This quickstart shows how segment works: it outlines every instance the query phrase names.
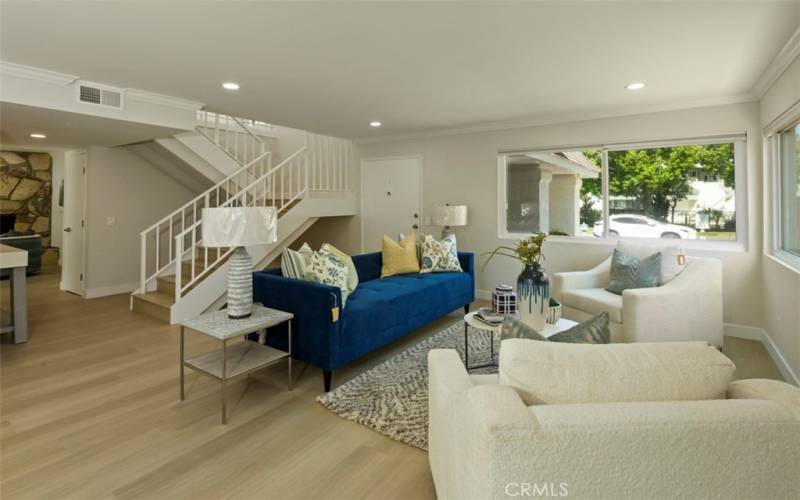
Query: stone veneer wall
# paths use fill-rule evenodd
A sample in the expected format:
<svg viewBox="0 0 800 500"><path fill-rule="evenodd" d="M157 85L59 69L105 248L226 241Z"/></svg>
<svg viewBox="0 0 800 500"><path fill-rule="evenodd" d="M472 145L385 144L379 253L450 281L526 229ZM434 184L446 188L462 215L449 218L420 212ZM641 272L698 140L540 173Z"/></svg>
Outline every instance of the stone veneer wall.
<svg viewBox="0 0 800 500"><path fill-rule="evenodd" d="M0 151L0 213L16 213L16 230L23 231L30 229L42 236L42 245L46 248L50 246L51 224L52 170L52 157L46 153L36 153Z"/></svg>

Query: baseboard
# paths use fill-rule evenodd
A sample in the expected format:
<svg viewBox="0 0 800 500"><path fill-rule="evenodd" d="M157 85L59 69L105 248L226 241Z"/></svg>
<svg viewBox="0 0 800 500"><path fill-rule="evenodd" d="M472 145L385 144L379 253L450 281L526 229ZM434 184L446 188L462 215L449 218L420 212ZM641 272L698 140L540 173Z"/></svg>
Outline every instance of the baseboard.
<svg viewBox="0 0 800 500"><path fill-rule="evenodd" d="M88 299L133 292L139 288L139 282L95 288L89 288L85 290L84 298Z"/></svg>
<svg viewBox="0 0 800 500"><path fill-rule="evenodd" d="M800 377L793 371L780 351L766 332L763 332L764 336L762 342L780 371L786 381L800 387Z"/></svg>
<svg viewBox="0 0 800 500"><path fill-rule="evenodd" d="M759 341L763 341L765 331L761 328L744 325L733 324L729 323L724 323L723 328L723 332L725 336Z"/></svg>
<svg viewBox="0 0 800 500"><path fill-rule="evenodd" d="M724 334L725 336L761 341L768 353L786 381L800 387L800 379L790 366L781 352L764 329L756 327L726 323L724 326Z"/></svg>

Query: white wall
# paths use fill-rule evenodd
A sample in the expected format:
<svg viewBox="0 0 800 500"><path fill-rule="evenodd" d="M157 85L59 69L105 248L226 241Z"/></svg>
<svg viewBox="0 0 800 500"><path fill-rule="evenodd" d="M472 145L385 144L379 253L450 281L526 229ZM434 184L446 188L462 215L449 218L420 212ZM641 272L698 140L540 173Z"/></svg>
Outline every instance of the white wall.
<svg viewBox="0 0 800 500"><path fill-rule="evenodd" d="M498 240L497 191L497 155L499 150L681 138L746 132L748 139L747 153L749 210L749 250L740 252L686 252L692 254L712 255L723 260L725 286L724 293L724 320L729 323L757 326L762 325L761 282L761 180L761 135L758 103L754 102L584 121L507 130L374 143L360 144L361 156L366 158L421 154L423 158L423 222L433 208L448 199L469 205L469 226L455 229L460 249L482 253L508 241ZM562 271L586 269L600 262L611 252L610 246L596 241L582 243L550 241L545 246L546 270L551 274ZM512 261L496 259L477 277L477 288L484 293L500 283L514 283L520 267ZM425 226L424 231L438 232L441 228ZM484 259L478 257L479 269Z"/></svg>
<svg viewBox="0 0 800 500"><path fill-rule="evenodd" d="M86 198L87 202L86 225L86 269L85 284L87 298L133 291L138 286L140 254L139 232L193 198L196 194L125 148L88 147ZM113 224L109 222L108 217L113 217Z"/></svg>
<svg viewBox="0 0 800 500"><path fill-rule="evenodd" d="M766 332L785 358L787 362L796 375L800 375L800 271L794 271L768 257L763 259L763 284L764 306L763 321ZM764 95L761 102L761 123L765 126L794 104L800 100L800 57L798 57ZM765 207L764 227L770 227L772 222L771 213ZM765 178L766 187L771 180L768 174ZM772 195L765 190L765 198Z"/></svg>

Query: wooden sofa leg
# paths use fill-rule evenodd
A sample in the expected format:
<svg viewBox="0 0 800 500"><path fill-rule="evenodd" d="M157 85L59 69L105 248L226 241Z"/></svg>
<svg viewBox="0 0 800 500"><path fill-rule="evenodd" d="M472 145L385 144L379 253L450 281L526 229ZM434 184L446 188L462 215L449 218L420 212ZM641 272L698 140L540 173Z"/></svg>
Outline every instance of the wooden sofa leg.
<svg viewBox="0 0 800 500"><path fill-rule="evenodd" d="M470 304L466 304L465 306L464 304L464 313L467 314L470 312Z"/></svg>
<svg viewBox="0 0 800 500"><path fill-rule="evenodd" d="M332 375L332 371L323 371L324 391L328 393L331 389Z"/></svg>

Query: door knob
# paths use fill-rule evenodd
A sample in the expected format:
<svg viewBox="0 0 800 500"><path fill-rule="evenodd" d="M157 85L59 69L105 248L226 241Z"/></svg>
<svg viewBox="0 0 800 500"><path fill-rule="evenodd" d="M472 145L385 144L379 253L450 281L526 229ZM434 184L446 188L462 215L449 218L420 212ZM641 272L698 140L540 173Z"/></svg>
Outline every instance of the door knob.
<svg viewBox="0 0 800 500"><path fill-rule="evenodd" d="M413 229L417 229L419 228L418 224L413 224L412 227Z"/></svg>
<svg viewBox="0 0 800 500"><path fill-rule="evenodd" d="M65 227L64 230L66 232L71 232L71 228L69 227Z"/></svg>
<svg viewBox="0 0 800 500"><path fill-rule="evenodd" d="M417 213L414 213L413 216L416 220L418 217L419 217Z"/></svg>

